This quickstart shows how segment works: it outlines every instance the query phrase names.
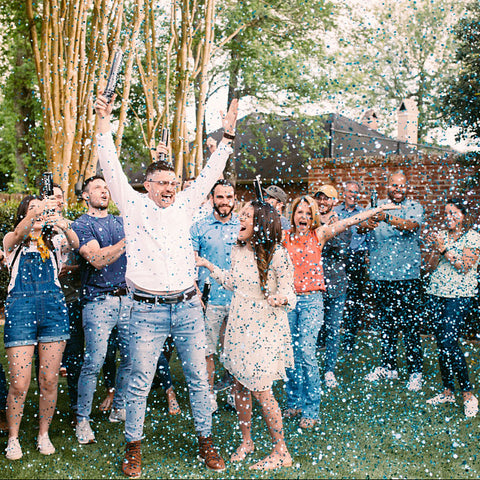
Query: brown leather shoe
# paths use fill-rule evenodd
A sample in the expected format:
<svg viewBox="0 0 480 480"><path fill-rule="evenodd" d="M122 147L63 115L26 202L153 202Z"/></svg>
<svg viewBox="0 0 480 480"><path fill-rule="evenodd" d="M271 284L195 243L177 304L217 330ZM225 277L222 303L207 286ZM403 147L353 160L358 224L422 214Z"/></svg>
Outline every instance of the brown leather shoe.
<svg viewBox="0 0 480 480"><path fill-rule="evenodd" d="M122 464L122 472L127 476L131 478L139 478L141 475L141 441L127 442L126 448L125 457Z"/></svg>
<svg viewBox="0 0 480 480"><path fill-rule="evenodd" d="M225 470L225 465L224 461L213 445L213 441L211 436L205 437L199 436L199 459L203 460L207 468L214 471L221 471Z"/></svg>

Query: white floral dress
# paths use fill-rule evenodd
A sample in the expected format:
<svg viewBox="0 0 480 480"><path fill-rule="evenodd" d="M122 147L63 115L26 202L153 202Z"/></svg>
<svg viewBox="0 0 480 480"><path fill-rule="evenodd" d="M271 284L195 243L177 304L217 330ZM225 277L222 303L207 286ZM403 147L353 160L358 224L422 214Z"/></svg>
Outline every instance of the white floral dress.
<svg viewBox="0 0 480 480"><path fill-rule="evenodd" d="M252 391L264 391L270 389L274 381L286 378L285 368L293 368L294 364L290 332L287 315L287 311L295 307L296 300L293 277L294 271L289 255L283 247L276 247L268 272L267 291L271 294L285 295L289 301L286 307L271 307L261 289L258 270L253 251L245 247L235 246L232 250L232 262L230 271L225 271L215 267L212 277L226 288L234 291L224 341L224 348L221 360L227 370L244 386Z"/></svg>

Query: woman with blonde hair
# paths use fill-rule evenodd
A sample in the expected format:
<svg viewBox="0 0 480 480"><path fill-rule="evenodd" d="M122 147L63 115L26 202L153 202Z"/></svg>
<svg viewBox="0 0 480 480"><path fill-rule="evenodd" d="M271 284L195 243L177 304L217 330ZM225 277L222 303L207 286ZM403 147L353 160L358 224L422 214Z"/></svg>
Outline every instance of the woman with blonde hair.
<svg viewBox="0 0 480 480"><path fill-rule="evenodd" d="M344 220L320 225L318 206L315 200L309 196L303 196L295 199L292 205L291 222L292 228L285 233L284 243L294 266L294 282L297 301L295 309L288 314L294 354L294 368L286 370L288 379L286 386L288 408L284 413L284 417L288 418L301 415L300 427L305 429L314 427L318 420L321 393L319 369L316 354L316 343L319 331L323 323L323 301L322 292L325 292L325 282L323 274L321 255L326 242L342 232L382 211L399 208L390 203L373 209L367 210Z"/></svg>

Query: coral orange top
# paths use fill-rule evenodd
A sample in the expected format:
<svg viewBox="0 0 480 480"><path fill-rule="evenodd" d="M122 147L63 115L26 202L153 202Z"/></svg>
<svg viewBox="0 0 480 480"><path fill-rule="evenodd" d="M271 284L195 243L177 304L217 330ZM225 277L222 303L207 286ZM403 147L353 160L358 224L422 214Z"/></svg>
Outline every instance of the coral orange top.
<svg viewBox="0 0 480 480"><path fill-rule="evenodd" d="M295 235L290 230L285 233L285 239L283 243L287 250L294 266L294 286L297 294L326 290L323 272L321 256L321 250L317 236L314 231L309 231L308 235Z"/></svg>

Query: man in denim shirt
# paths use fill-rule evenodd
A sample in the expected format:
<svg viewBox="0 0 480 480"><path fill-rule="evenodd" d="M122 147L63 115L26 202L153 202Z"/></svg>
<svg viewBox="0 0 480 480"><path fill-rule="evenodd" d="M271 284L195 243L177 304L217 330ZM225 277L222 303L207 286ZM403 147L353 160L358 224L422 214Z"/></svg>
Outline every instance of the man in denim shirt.
<svg viewBox="0 0 480 480"><path fill-rule="evenodd" d="M199 256L205 258L222 269L230 269L231 250L237 239L240 227L238 217L232 212L235 205L235 191L233 185L227 180L222 179L216 182L211 192L213 204L213 211L210 215L192 225L191 232L193 249ZM226 325L232 294L216 282L211 282L211 288L205 313L206 348L205 352L209 382L213 394L214 379L215 373L214 355L221 335L221 331ZM199 272L198 287L202 292L209 275L208 269L200 267ZM213 407L216 411L216 400L212 397Z"/></svg>
<svg viewBox="0 0 480 480"><path fill-rule="evenodd" d="M367 242L368 233L359 234L356 226L350 228L351 233L351 237L349 245L347 249L345 261L345 268L348 280L346 301L344 315L344 329L343 348L347 354L353 353L355 338L361 326L363 312L365 307L363 299L366 276L366 259L368 251ZM360 195L360 185L354 180L345 181L343 194L344 198L344 202L334 208L340 220L348 218L365 210L357 203Z"/></svg>
<svg viewBox="0 0 480 480"><path fill-rule="evenodd" d="M369 276L374 288L382 335L382 364L365 377L369 381L377 381L382 378L393 379L398 378L397 363L397 344L399 331L403 331L406 350L407 367L409 378L407 389L414 391L420 391L422 387L422 353L419 324L415 309L418 298L421 259L420 246L420 230L423 219L423 207L416 201L406 198L407 180L403 172L395 172L389 178L387 192L389 198L378 203L390 201L401 206L401 210L396 210L391 214L383 212L368 220L364 226L364 231L371 231L370 248Z"/></svg>

